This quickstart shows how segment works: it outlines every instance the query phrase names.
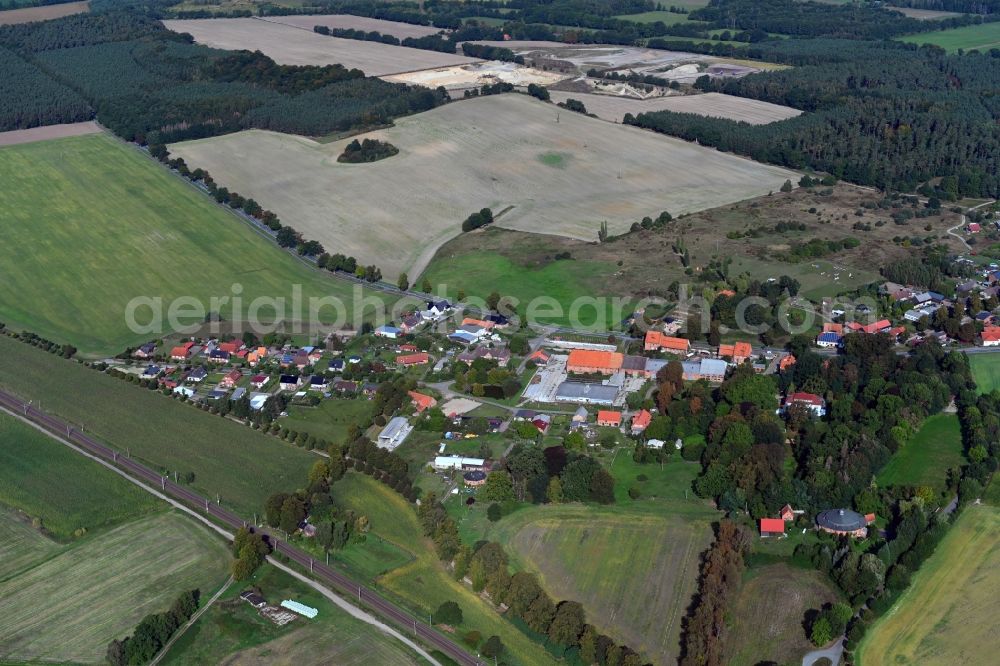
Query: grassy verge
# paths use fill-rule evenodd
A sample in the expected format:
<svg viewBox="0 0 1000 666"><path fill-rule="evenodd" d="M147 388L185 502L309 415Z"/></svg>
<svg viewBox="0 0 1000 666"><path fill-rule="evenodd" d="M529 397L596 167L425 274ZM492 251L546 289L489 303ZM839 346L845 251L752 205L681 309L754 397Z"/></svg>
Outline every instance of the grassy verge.
<svg viewBox="0 0 1000 666"><path fill-rule="evenodd" d="M315 458L312 454L227 420L87 368L83 365L62 359L5 336L0 336L0 387L32 400L44 410L58 415L122 451L129 449L133 456L160 470L195 473L193 488L209 496L220 495L222 502L245 516L261 511L266 497L272 492L297 488Z"/></svg>

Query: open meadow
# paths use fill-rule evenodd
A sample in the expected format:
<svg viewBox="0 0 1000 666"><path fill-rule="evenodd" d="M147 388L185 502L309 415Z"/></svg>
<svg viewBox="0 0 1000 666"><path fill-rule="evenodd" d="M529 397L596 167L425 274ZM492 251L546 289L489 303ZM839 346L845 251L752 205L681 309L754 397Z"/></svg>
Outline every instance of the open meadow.
<svg viewBox="0 0 1000 666"><path fill-rule="evenodd" d="M316 406L291 405L288 409L288 416L280 419L280 424L288 429L309 434L332 443L342 444L348 429L352 424L361 425L372 417L372 402L364 398L355 399L334 399L324 400Z"/></svg>
<svg viewBox="0 0 1000 666"><path fill-rule="evenodd" d="M986 353L976 353L972 354L968 354L969 365L979 393L989 393L1000 388L1000 354Z"/></svg>
<svg viewBox="0 0 1000 666"><path fill-rule="evenodd" d="M195 478L191 487L207 496L221 495L222 503L246 517L261 511L266 497L273 492L298 488L316 455L249 428L207 413L164 396L111 377L4 336L0 336L0 386L84 429L120 451L126 451L154 468L182 474L193 471Z"/></svg>
<svg viewBox="0 0 1000 666"><path fill-rule="evenodd" d="M378 76L458 64L477 62L477 59L455 54L383 44L375 42L329 37L313 32L311 25L305 29L273 21L254 18L164 20L164 25L175 32L191 34L197 43L219 49L260 51L281 65L321 65L340 64L349 69L359 69L369 76Z"/></svg>
<svg viewBox="0 0 1000 666"><path fill-rule="evenodd" d="M839 601L839 595L822 573L812 570L795 568L784 564L772 564L751 570L746 574L738 596L727 613L731 627L726 643L729 649L728 666L752 666L762 663L790 664L798 663L805 654L815 648L808 639L803 623L807 610L820 610L824 604Z"/></svg>
<svg viewBox="0 0 1000 666"><path fill-rule="evenodd" d="M230 664L253 665L274 664L360 666L371 664L413 665L426 663L397 640L366 623L351 616L312 588L270 565L263 565L248 582L231 586L224 594L171 648L161 663L165 665L186 666L190 664ZM239 598L239 592L256 586L269 603L276 604L285 599L293 599L319 610L317 617L312 619L301 617L281 628L263 617L245 601Z"/></svg>
<svg viewBox="0 0 1000 666"><path fill-rule="evenodd" d="M978 24L938 31L909 35L898 39L919 45L926 44L931 44L942 47L951 53L960 49L968 50L977 49L984 52L994 48L1000 47L1000 22Z"/></svg>
<svg viewBox="0 0 1000 666"><path fill-rule="evenodd" d="M961 467L965 462L959 419L956 414L945 414L941 413L928 417L914 437L896 452L878 475L877 479L880 486L894 485L911 486L928 486L940 491L945 488L948 469Z"/></svg>
<svg viewBox="0 0 1000 666"><path fill-rule="evenodd" d="M42 529L60 541L71 540L74 532L81 529L91 532L153 511L163 506L159 501L133 484L5 412L0 412L0 506L12 507L32 519L38 520Z"/></svg>
<svg viewBox="0 0 1000 666"><path fill-rule="evenodd" d="M212 595L226 579L230 557L223 541L187 517L171 512L134 521L72 547L21 573L0 583L0 596L4 601L0 621L0 660L22 661L91 663L103 660L108 642L127 635L146 614L165 611L182 591L199 588L204 599Z"/></svg>
<svg viewBox="0 0 1000 666"><path fill-rule="evenodd" d="M912 584L888 613L870 628L855 654L857 663L872 666L909 664L925 666L949 666L955 664L993 664L1000 647L1000 634L996 630L1000 617L997 612L996 591L1000 585L1000 509L986 505L971 505L966 508L943 540L914 576Z"/></svg>
<svg viewBox="0 0 1000 666"><path fill-rule="evenodd" d="M213 297L233 297L233 285L240 284L245 312L255 297L284 299L286 321L297 317L290 311L294 285L300 285L304 305L313 296L334 296L346 303L349 318L355 286L308 267L214 203L211 198L141 153L104 134L61 139L0 148L0 207L4 212L4 224L0 231L0 265L4 266L5 287L0 294L0 320L10 326L28 329L50 339L75 344L85 356L112 355L157 335L129 330L125 314L128 303L136 297L161 298L164 328L169 323L168 308L177 298L192 297L210 312ZM150 322L151 310L143 306L136 313L137 322ZM217 307L225 319L231 319L232 309L225 300ZM332 322L338 317L332 308L323 308L322 317ZM274 318L275 307L262 307L260 318ZM194 323L190 318L180 317L182 325ZM306 306L299 317L309 315Z"/></svg>
<svg viewBox="0 0 1000 666"><path fill-rule="evenodd" d="M621 122L626 114L635 115L663 110L729 119L756 125L766 124L798 116L802 112L790 107L718 93L710 93L695 95L672 95L644 100L618 96L551 90L550 95L555 102L563 102L567 99L575 99L582 102L588 111L605 120Z"/></svg>
<svg viewBox="0 0 1000 666"><path fill-rule="evenodd" d="M89 1L81 1L13 9L0 12L0 26L49 20L89 11Z"/></svg>
<svg viewBox="0 0 1000 666"><path fill-rule="evenodd" d="M455 102L421 114L398 119L394 127L361 135L388 141L399 149L398 155L370 164L342 164L335 162L349 140L322 145L302 137L253 131L171 145L170 150L193 167L206 168L220 184L255 199L306 235L368 263L375 262L390 279L400 272L418 275L442 243L460 233L462 219L486 206L499 215L496 226L595 241L602 222L607 222L610 233L621 233L646 215L691 213L777 190L786 179L799 180L794 173L663 136L569 112L517 93Z"/></svg>
<svg viewBox="0 0 1000 666"><path fill-rule="evenodd" d="M517 666L532 666L556 663L556 659L539 644L534 642L512 624L503 619L491 605L463 584L455 580L436 557L432 543L424 537L412 505L388 487L364 475L349 472L344 478L334 484L331 491L336 503L368 516L371 522L371 533L368 538L380 537L410 552L414 558L409 564L390 571L378 579L378 589L419 615L431 613L444 601L456 601L463 611L463 623L458 629L463 632L475 629L485 637L495 634L500 637L505 647L508 663Z"/></svg>

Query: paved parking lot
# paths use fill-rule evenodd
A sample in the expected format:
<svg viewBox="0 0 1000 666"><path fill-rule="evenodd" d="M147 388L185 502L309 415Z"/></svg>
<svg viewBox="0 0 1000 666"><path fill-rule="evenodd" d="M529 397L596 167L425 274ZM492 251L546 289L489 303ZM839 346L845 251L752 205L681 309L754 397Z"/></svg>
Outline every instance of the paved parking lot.
<svg viewBox="0 0 1000 666"><path fill-rule="evenodd" d="M566 380L567 376L566 366L568 359L568 355L553 355L545 366L539 368L535 376L539 381L530 383L523 392L523 398L528 401L543 402L555 402L556 391L560 384Z"/></svg>

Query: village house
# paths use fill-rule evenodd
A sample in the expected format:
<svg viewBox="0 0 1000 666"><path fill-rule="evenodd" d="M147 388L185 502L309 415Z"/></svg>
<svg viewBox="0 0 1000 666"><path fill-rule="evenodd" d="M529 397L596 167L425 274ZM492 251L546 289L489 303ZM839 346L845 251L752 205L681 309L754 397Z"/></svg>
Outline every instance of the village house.
<svg viewBox="0 0 1000 666"><path fill-rule="evenodd" d="M891 327L891 322L887 319L882 319L867 325L862 325L857 322L850 322L846 324L846 328L853 332L862 332L868 334L873 334L886 333Z"/></svg>
<svg viewBox="0 0 1000 666"><path fill-rule="evenodd" d="M762 518L759 522L760 537L785 537L785 521L780 518Z"/></svg>
<svg viewBox="0 0 1000 666"><path fill-rule="evenodd" d="M133 352L132 357L140 359L145 359L153 357L155 354L156 348L155 344L150 342L142 345Z"/></svg>
<svg viewBox="0 0 1000 666"><path fill-rule="evenodd" d="M328 389L329 383L326 377L322 375L313 375L310 377L309 388L312 390L324 392Z"/></svg>
<svg viewBox="0 0 1000 666"><path fill-rule="evenodd" d="M411 333L424 323L424 321L421 316L415 313L411 313L403 316L401 319L399 328L405 333Z"/></svg>
<svg viewBox="0 0 1000 666"><path fill-rule="evenodd" d="M262 389L264 385L268 382L269 377L264 374L257 374L252 377L250 381L251 387L256 390Z"/></svg>
<svg viewBox="0 0 1000 666"><path fill-rule="evenodd" d="M725 378L726 373L728 369L728 363L720 359L714 359L704 358L699 361L689 361L683 362L683 379L690 381L697 381L703 379L711 383L721 383Z"/></svg>
<svg viewBox="0 0 1000 666"><path fill-rule="evenodd" d="M631 422L631 433L633 436L637 436L644 432L651 422L652 418L652 413L644 409L633 415Z"/></svg>
<svg viewBox="0 0 1000 666"><path fill-rule="evenodd" d="M804 392L795 392L787 395L783 405L783 410L786 411L791 407L795 405L804 405L815 417L820 417L824 416L826 412L825 405L825 400L821 397L815 394Z"/></svg>
<svg viewBox="0 0 1000 666"><path fill-rule="evenodd" d="M607 427L620 427L622 420L622 416L621 412L609 410L599 410L597 416L597 425Z"/></svg>
<svg viewBox="0 0 1000 666"><path fill-rule="evenodd" d="M496 348L489 348L480 346L473 350L464 352L458 355L457 360L470 366L475 360L480 359L495 361L499 367L506 367L511 359L511 354L510 350L504 347Z"/></svg>
<svg viewBox="0 0 1000 666"><path fill-rule="evenodd" d="M402 333L401 329L391 326L384 325L375 329L374 336L390 339L397 339Z"/></svg>
<svg viewBox="0 0 1000 666"><path fill-rule="evenodd" d="M737 364L741 364L753 355L752 348L750 344L746 342L737 342L733 344L723 344L719 346L718 355L721 358L728 359Z"/></svg>
<svg viewBox="0 0 1000 666"><path fill-rule="evenodd" d="M793 366L796 362L796 357L792 354L786 354L779 362L778 367L781 372Z"/></svg>
<svg viewBox="0 0 1000 666"><path fill-rule="evenodd" d="M658 331L651 330L646 332L644 340L644 351L665 351L670 353L679 354L687 353L690 349L690 341L682 338L668 336Z"/></svg>
<svg viewBox="0 0 1000 666"><path fill-rule="evenodd" d="M477 319L469 317L465 317L462 321L460 327L472 327L486 331L491 331L496 325L491 321L481 319Z"/></svg>
<svg viewBox="0 0 1000 666"><path fill-rule="evenodd" d="M156 365L148 365L143 371L140 376L143 379L150 379L158 377L162 371L160 367Z"/></svg>
<svg viewBox="0 0 1000 666"><path fill-rule="evenodd" d="M530 355L527 360L532 361L540 365L544 365L548 363L551 357L550 353L543 349L539 348Z"/></svg>
<svg viewBox="0 0 1000 666"><path fill-rule="evenodd" d="M219 387L229 388L233 388L242 377L242 371L235 369L233 369L222 378L219 383Z"/></svg>
<svg viewBox="0 0 1000 666"><path fill-rule="evenodd" d="M237 354L244 346L242 342L234 341L229 341L220 343L217 348L231 355Z"/></svg>
<svg viewBox="0 0 1000 666"><path fill-rule="evenodd" d="M193 354L194 342L184 342L182 345L173 347L170 354L171 360L182 361L189 359Z"/></svg>
<svg viewBox="0 0 1000 666"><path fill-rule="evenodd" d="M425 352L419 352L419 353L400 355L395 358L396 365L403 368L426 364L430 361L430 356Z"/></svg>
<svg viewBox="0 0 1000 666"><path fill-rule="evenodd" d="M344 380L335 380L331 386L332 390L341 394L352 394L356 393L358 389L358 385L356 382Z"/></svg>
<svg viewBox="0 0 1000 666"><path fill-rule="evenodd" d="M414 391L408 391L408 394L418 414L437 405L437 401L434 397Z"/></svg>
<svg viewBox="0 0 1000 666"><path fill-rule="evenodd" d="M208 355L209 362L219 364L224 364L229 362L231 354L218 348L214 348Z"/></svg>
<svg viewBox="0 0 1000 666"><path fill-rule="evenodd" d="M296 390L299 386L301 381L301 377L297 375L280 375L279 388L284 391L289 391Z"/></svg>
<svg viewBox="0 0 1000 666"><path fill-rule="evenodd" d="M587 423L589 416L588 412L584 406L580 406L573 415L571 419L571 424L574 426L579 427Z"/></svg>
<svg viewBox="0 0 1000 666"><path fill-rule="evenodd" d="M662 321L663 323L662 327L665 334L669 335L673 335L680 331L683 324L683 320L669 316L665 316Z"/></svg>
<svg viewBox="0 0 1000 666"><path fill-rule="evenodd" d="M1000 326L985 326L981 335L983 346L988 347L996 346L1000 345Z"/></svg>
<svg viewBox="0 0 1000 666"><path fill-rule="evenodd" d="M195 383L199 383L205 379L208 374L204 367L198 366L190 371L185 378L185 381Z"/></svg>
<svg viewBox="0 0 1000 666"><path fill-rule="evenodd" d="M446 300L431 300L426 302L426 306L420 313L421 318L428 321L433 321L439 319L451 310L451 304Z"/></svg>
<svg viewBox="0 0 1000 666"><path fill-rule="evenodd" d="M832 332L822 332L816 339L816 346L824 348L831 348L838 347L841 343L841 337L838 333Z"/></svg>

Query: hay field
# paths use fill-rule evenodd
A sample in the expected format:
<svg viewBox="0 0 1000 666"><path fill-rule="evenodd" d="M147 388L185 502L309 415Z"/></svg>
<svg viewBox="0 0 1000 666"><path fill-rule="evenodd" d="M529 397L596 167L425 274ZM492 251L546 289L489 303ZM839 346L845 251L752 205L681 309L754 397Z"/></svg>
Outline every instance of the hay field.
<svg viewBox="0 0 1000 666"><path fill-rule="evenodd" d="M905 36L898 40L920 45L925 44L932 44L941 47L950 52L954 52L960 49L968 50L977 49L983 51L988 51L993 48L1000 47L1000 22L978 24L944 30Z"/></svg>
<svg viewBox="0 0 1000 666"><path fill-rule="evenodd" d="M0 529L5 537L0 542L0 581L56 553L60 548L57 543L47 538L27 522L27 518L22 514L0 507Z"/></svg>
<svg viewBox="0 0 1000 666"><path fill-rule="evenodd" d="M89 1L83 1L49 5L0 11L0 25L9 25L50 20L89 11Z"/></svg>
<svg viewBox="0 0 1000 666"><path fill-rule="evenodd" d="M147 614L166 610L181 591L198 587L207 599L226 579L230 559L225 544L206 529L177 513L167 513L130 523L64 552L13 578L0 583L0 596L4 601L0 622L0 660L77 662L91 663L103 660L108 641L126 635Z"/></svg>
<svg viewBox="0 0 1000 666"><path fill-rule="evenodd" d="M754 125L761 125L794 117L800 115L801 111L790 107L718 93L709 93L697 95L673 95L644 100L606 95L568 92L552 90L550 94L553 101L562 102L569 98L576 99L584 103L587 111L605 120L621 122L626 113L636 114L666 110L745 122Z"/></svg>
<svg viewBox="0 0 1000 666"><path fill-rule="evenodd" d="M243 314L248 315L251 301L261 296L284 300L284 321L307 319L308 306L297 315L292 312L293 285L301 285L303 297L337 296L351 309L355 286L306 266L220 207L208 196L132 148L105 134L54 140L0 148L0 264L5 282L0 294L0 320L9 326L29 329L47 338L76 345L84 355L104 357L157 336L129 328L125 318L127 304L135 297L162 297L164 329L168 328L167 306L179 297L193 297L209 311L212 297L232 296L234 284L242 285ZM263 308L258 319L268 322L274 318L275 308ZM331 308L324 308L323 317L330 324L336 317ZM222 303L222 316L231 321L232 308ZM148 321L149 309L139 321Z"/></svg>
<svg viewBox="0 0 1000 666"><path fill-rule="evenodd" d="M855 654L856 662L869 666L916 664L923 666L949 666L953 664L993 664L1000 649L1000 633L996 629L1000 616L996 602L996 591L1000 586L1000 509L985 505L973 505L966 508L937 549L914 576L912 584L890 612L870 629Z"/></svg>
<svg viewBox="0 0 1000 666"><path fill-rule="evenodd" d="M374 31L394 36L400 40L411 37L416 38L437 34L442 29L431 26L426 26L344 14L331 14L327 15L305 15L269 16L262 19L271 22L290 26L312 31L315 26L325 26L331 28L362 30L368 32Z"/></svg>
<svg viewBox="0 0 1000 666"><path fill-rule="evenodd" d="M253 18L166 20L163 24L170 30L191 34L197 43L225 50L259 50L279 64L290 65L316 65L341 64L350 69L358 68L370 77L475 62L479 60L459 55L320 35L310 30Z"/></svg>
<svg viewBox="0 0 1000 666"><path fill-rule="evenodd" d="M712 541L709 516L694 518L671 513L647 514L637 512L573 505L547 506L515 513L503 527L507 539L501 539L514 553L524 567L539 574L545 588L555 599L573 599L582 603L587 612L588 621L604 632L629 645L656 663L672 663L678 658L681 621L696 589L699 555Z"/></svg>
<svg viewBox="0 0 1000 666"><path fill-rule="evenodd" d="M254 131L171 145L170 150L193 167L206 168L218 183L260 202L304 234L364 262L378 264L390 280L401 271L418 276L441 244L460 233L461 220L482 207L505 212L494 224L506 228L595 241L602 220L612 233L623 232L644 216L668 210L675 215L711 208L778 190L785 179L799 180L795 173L664 136L562 110L523 95L509 94L461 101L397 121L394 127L362 135L388 141L401 150L397 156L370 164L340 164L335 162L348 140L323 145L301 137Z"/></svg>

